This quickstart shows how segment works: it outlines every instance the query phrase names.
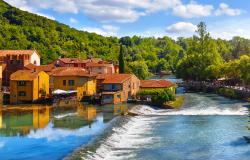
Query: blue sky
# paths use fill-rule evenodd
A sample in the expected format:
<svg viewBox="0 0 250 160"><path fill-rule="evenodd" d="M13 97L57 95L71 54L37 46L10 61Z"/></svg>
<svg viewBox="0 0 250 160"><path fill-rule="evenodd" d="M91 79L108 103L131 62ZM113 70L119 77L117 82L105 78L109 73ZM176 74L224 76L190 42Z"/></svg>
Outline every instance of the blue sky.
<svg viewBox="0 0 250 160"><path fill-rule="evenodd" d="M206 22L208 30L214 38L230 39L234 36L241 36L246 38L250 38L250 15L249 11L250 7L248 0L187 0L4 0L8 3L18 8L47 17L48 18L59 21L77 29L97 33L106 36L130 36L137 35L145 37L152 36L156 37L169 36L173 38L180 37L188 37L194 34L197 24L201 21Z"/></svg>

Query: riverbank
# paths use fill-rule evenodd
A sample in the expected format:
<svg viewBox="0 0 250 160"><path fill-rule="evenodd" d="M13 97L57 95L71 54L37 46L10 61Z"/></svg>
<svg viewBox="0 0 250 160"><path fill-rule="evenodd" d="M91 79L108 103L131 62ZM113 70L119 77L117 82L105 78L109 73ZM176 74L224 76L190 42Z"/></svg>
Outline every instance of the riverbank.
<svg viewBox="0 0 250 160"><path fill-rule="evenodd" d="M183 106L185 98L184 96L176 96L176 99L174 101L170 101L164 104L164 108L165 107L169 109L179 109Z"/></svg>
<svg viewBox="0 0 250 160"><path fill-rule="evenodd" d="M246 89L240 89L236 87L231 86L227 86L217 85L211 83L205 82L183 82L179 84L180 86L184 87L186 92L199 92L212 93L220 95L228 98L235 99L243 100L248 101L250 97L250 90Z"/></svg>

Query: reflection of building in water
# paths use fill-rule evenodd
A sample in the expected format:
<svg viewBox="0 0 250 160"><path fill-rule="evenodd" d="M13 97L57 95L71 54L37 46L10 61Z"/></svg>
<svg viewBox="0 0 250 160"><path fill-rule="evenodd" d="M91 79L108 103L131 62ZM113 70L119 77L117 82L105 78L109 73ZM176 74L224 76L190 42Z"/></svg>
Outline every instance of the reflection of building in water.
<svg viewBox="0 0 250 160"><path fill-rule="evenodd" d="M79 116L83 117L88 121L93 121L96 117L96 108L92 106L84 106L81 104L79 104L77 108L78 117Z"/></svg>
<svg viewBox="0 0 250 160"><path fill-rule="evenodd" d="M57 112L56 110L57 115L53 118L54 127L58 128L62 128L75 129L83 127L89 125L91 128L91 123L93 123L95 118L96 118L96 108L92 106L83 106L83 104L79 103L75 106L67 107L57 107L53 109L55 110L56 108ZM64 111L59 111L59 110L63 110ZM57 114L60 113L62 114Z"/></svg>
<svg viewBox="0 0 250 160"><path fill-rule="evenodd" d="M128 111L128 107L125 105L115 105L114 108L114 115L126 115Z"/></svg>
<svg viewBox="0 0 250 160"><path fill-rule="evenodd" d="M36 106L36 107L16 108L0 109L0 134L2 135L9 136L24 135L28 134L31 129L35 129L42 128L46 127L49 122L50 115L49 108L50 107L40 107Z"/></svg>
<svg viewBox="0 0 250 160"><path fill-rule="evenodd" d="M122 105L115 105L105 106L102 108L103 116L103 122L106 123L113 119L114 116L121 115L125 115L127 113L128 109L127 105L120 104Z"/></svg>

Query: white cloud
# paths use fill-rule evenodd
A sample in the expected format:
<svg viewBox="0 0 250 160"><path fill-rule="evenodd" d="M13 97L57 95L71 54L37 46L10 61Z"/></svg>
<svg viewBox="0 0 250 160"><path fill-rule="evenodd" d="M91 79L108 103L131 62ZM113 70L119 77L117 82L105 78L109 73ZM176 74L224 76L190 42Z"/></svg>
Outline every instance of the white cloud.
<svg viewBox="0 0 250 160"><path fill-rule="evenodd" d="M177 6L173 8L173 14L180 17L186 18L203 17L212 15L213 9L214 9L212 5L206 5L198 4L197 2L193 1L189 2L191 3L185 5L183 4L177 5Z"/></svg>
<svg viewBox="0 0 250 160"><path fill-rule="evenodd" d="M50 15L37 12L36 14L47 18L53 20L57 19L55 17Z"/></svg>
<svg viewBox="0 0 250 160"><path fill-rule="evenodd" d="M84 13L89 17L99 22L119 22L124 23L137 21L140 17L144 16L153 12L155 12L169 9L181 3L181 0L52 0L48 1L36 0L8 0L10 1L4 0L12 5L24 10L29 11L33 13L37 13L40 9L51 9L57 12L62 13L72 13L76 14L80 12Z"/></svg>
<svg viewBox="0 0 250 160"><path fill-rule="evenodd" d="M70 18L70 23L76 24L77 23L78 23L77 19L73 18Z"/></svg>
<svg viewBox="0 0 250 160"><path fill-rule="evenodd" d="M85 31L92 33L94 33L105 36L116 36L119 29L118 27L110 25L104 25L100 28L96 27L83 27L82 30Z"/></svg>
<svg viewBox="0 0 250 160"><path fill-rule="evenodd" d="M227 4L223 3L221 3L219 9L218 8L215 12L215 15L219 16L220 15L226 15L233 16L237 16L241 14L242 14L243 11L239 9L234 9L230 8Z"/></svg>
<svg viewBox="0 0 250 160"><path fill-rule="evenodd" d="M197 27L197 26L191 23L187 22L179 22L174 24L173 24L167 27L166 30L169 33L194 33L196 31Z"/></svg>

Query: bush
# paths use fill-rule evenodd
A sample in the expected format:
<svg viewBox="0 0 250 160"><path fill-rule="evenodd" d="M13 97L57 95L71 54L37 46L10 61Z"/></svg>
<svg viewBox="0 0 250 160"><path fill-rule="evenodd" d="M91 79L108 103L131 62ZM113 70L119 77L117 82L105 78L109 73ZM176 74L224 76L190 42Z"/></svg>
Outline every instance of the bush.
<svg viewBox="0 0 250 160"><path fill-rule="evenodd" d="M247 100L250 104L250 98L247 98Z"/></svg>
<svg viewBox="0 0 250 160"><path fill-rule="evenodd" d="M219 90L218 88L218 92L217 90L218 94L231 98L237 98L240 96L238 95L237 94L234 89L228 88L220 88Z"/></svg>
<svg viewBox="0 0 250 160"><path fill-rule="evenodd" d="M168 89L146 89L142 90L137 94L142 97L148 96L151 97L151 100L153 104L158 105L162 105L167 102L170 101L174 101L175 99L175 95Z"/></svg>

